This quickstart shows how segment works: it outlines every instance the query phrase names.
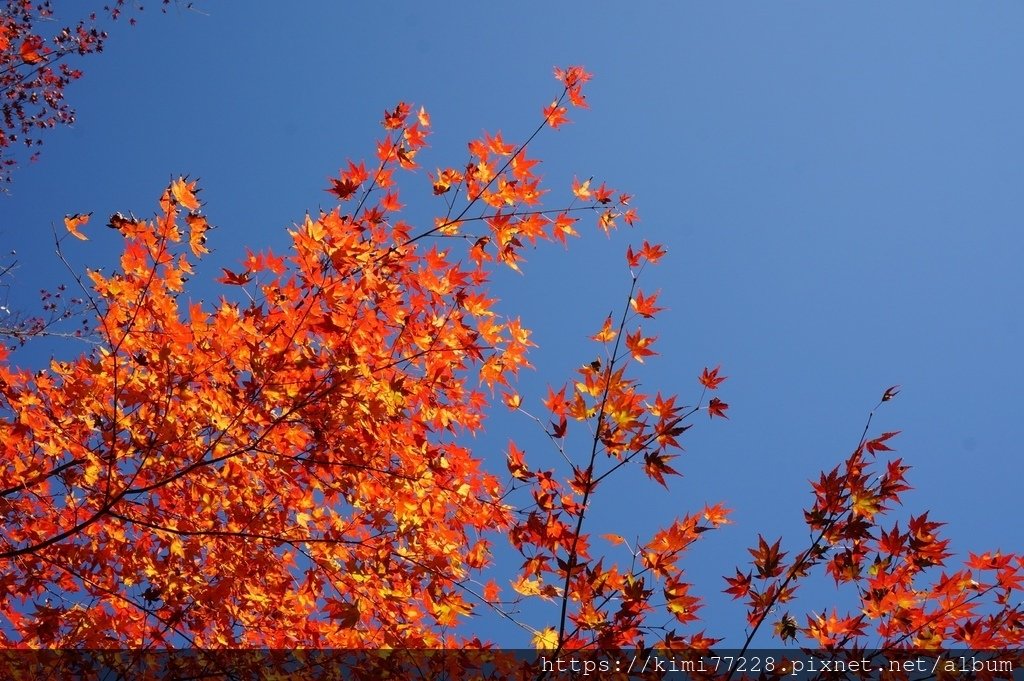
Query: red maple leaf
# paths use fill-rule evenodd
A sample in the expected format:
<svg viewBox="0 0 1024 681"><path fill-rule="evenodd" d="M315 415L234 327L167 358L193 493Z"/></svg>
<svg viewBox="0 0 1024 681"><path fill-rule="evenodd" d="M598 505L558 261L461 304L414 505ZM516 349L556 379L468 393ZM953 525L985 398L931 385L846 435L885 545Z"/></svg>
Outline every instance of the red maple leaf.
<svg viewBox="0 0 1024 681"><path fill-rule="evenodd" d="M710 417L719 416L719 417L728 418L725 412L730 406L717 398L712 398L710 401L707 409Z"/></svg>
<svg viewBox="0 0 1024 681"><path fill-rule="evenodd" d="M565 436L567 428L567 420L565 416L562 416L557 424L552 421L552 427L553 429L552 436L557 439L563 438Z"/></svg>
<svg viewBox="0 0 1024 681"><path fill-rule="evenodd" d="M720 365L715 367L712 371L705 367L699 379L700 383L709 389L714 390L728 377L724 376L719 376Z"/></svg>
<svg viewBox="0 0 1024 681"><path fill-rule="evenodd" d="M247 271L240 273L236 273L226 268L222 268L224 276L217 279L219 282L230 285L244 285L249 282L251 278L251 274Z"/></svg>
<svg viewBox="0 0 1024 681"><path fill-rule="evenodd" d="M865 448L873 455L879 451L893 451L890 447L885 444L885 442L899 433L899 431L895 431L893 432L887 432L876 438L865 443Z"/></svg>

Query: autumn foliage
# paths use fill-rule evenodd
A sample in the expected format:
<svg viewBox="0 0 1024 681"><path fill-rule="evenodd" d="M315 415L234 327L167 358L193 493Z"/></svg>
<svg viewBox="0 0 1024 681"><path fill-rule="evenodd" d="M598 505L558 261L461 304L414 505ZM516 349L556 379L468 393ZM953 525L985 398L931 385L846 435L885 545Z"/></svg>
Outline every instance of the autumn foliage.
<svg viewBox="0 0 1024 681"><path fill-rule="evenodd" d="M480 648L469 614L490 611L528 628L535 647L551 650L699 649L750 646L757 632L772 630L777 640L826 649L1013 648L1024 642L1024 619L1018 604L1024 561L1011 553L974 556L961 569L946 566L952 551L926 512L904 524L886 519L906 488L907 464L891 455L895 433L869 434L870 418L856 451L813 483L813 504L803 513L811 538L803 544L759 537L745 562L722 585L690 584L683 565L696 541L729 523L727 506L716 500L689 501L690 510L639 542L588 526L588 509L616 501L610 482L631 467L666 487L679 470L680 441L699 416L727 418L720 367L697 369L684 397L641 390L634 369L657 354L647 321L661 313L657 293L640 288L641 275L667 255L663 246L641 239L626 250L620 310L595 324L591 346L575 376L541 396L520 396L515 377L529 366L530 333L518 317L499 314L486 285L497 266L521 271L523 247L543 241L566 243L590 221L604 232L639 221L628 195L592 178L575 180L558 208L541 204L545 189L527 145L537 133L564 125L571 107L583 107L588 72L574 67L556 70L562 92L542 110L536 131L519 144L492 133L470 142L467 162L422 168L431 121L425 110L403 103L385 111L375 159L348 163L326 187L338 207L306 217L291 229L292 249L287 255L254 249L219 278L225 296L211 306L189 301L188 281L214 234L196 180L177 178L164 190L151 220L116 214L106 224L125 238L117 272L88 271L80 280L95 320L96 350L33 372L0 363L0 505L5 527L0 545L0 643L6 647L79 648ZM509 440L502 470L468 446L491 407L503 405L544 433L559 465ZM859 604L848 611L794 612L798 587L815 572L853 590ZM702 625L702 595L723 589L747 606L744 636L728 639ZM431 222L405 222L399 187L435 195L440 209ZM509 542L522 559L512 580L494 578L496 543ZM65 217L65 235L85 240L101 221L83 213ZM526 601L547 602L547 620L528 623L519 615Z"/></svg>

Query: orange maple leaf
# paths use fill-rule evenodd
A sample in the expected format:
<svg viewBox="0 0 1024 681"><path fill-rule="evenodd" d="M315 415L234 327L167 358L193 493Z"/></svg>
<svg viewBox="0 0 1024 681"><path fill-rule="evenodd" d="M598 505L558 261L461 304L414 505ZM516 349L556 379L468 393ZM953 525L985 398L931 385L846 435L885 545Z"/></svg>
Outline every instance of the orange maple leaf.
<svg viewBox="0 0 1024 681"><path fill-rule="evenodd" d="M483 593L484 600L488 603L495 604L499 602L501 589L495 580L492 579L484 586Z"/></svg>
<svg viewBox="0 0 1024 681"><path fill-rule="evenodd" d="M524 460L525 453L516 446L515 443L510 441L508 445L507 454L507 467L514 478L521 480L529 480L532 476Z"/></svg>
<svg viewBox="0 0 1024 681"><path fill-rule="evenodd" d="M720 502L710 506L705 504L703 516L706 520L716 527L725 524L729 524L728 516L730 511Z"/></svg>
<svg viewBox="0 0 1024 681"><path fill-rule="evenodd" d="M591 339L597 342L606 343L615 339L617 335L617 330L613 328L613 322L612 317L610 314L605 320L601 330L596 334L590 337Z"/></svg>
<svg viewBox="0 0 1024 681"><path fill-rule="evenodd" d="M24 39L19 50L19 54L22 60L27 64L32 65L37 64L45 60L45 55L47 51L43 46L43 39L38 36L29 36Z"/></svg>
<svg viewBox="0 0 1024 681"><path fill-rule="evenodd" d="M199 210L200 204L195 194L197 181L187 182L185 178L179 178L171 183L171 190L174 197L177 202L190 211Z"/></svg>
<svg viewBox="0 0 1024 681"><path fill-rule="evenodd" d="M543 109L543 113L546 123L551 127L556 129L568 122L567 113L567 108L559 105L557 101L552 101L551 104Z"/></svg>
<svg viewBox="0 0 1024 681"><path fill-rule="evenodd" d="M83 226L89 222L92 212L84 214L78 213L71 215L67 215L64 219L65 226L68 232L73 236L81 240L89 240L86 236L79 231L79 227Z"/></svg>
<svg viewBox="0 0 1024 681"><path fill-rule="evenodd" d="M575 176L572 185L572 193L577 199L584 200L589 200L592 196L590 189L591 180L590 179L580 182Z"/></svg>
<svg viewBox="0 0 1024 681"><path fill-rule="evenodd" d="M638 328L634 334L627 334L626 343L627 348L635 360L643 364L643 357L655 355L654 351L649 349L649 346L656 340L655 337L643 337L641 329Z"/></svg>
<svg viewBox="0 0 1024 681"><path fill-rule="evenodd" d="M651 318L664 309L655 305L658 296L657 292L649 296L645 296L642 291L637 291L636 295L630 299L630 304L637 313L644 317Z"/></svg>

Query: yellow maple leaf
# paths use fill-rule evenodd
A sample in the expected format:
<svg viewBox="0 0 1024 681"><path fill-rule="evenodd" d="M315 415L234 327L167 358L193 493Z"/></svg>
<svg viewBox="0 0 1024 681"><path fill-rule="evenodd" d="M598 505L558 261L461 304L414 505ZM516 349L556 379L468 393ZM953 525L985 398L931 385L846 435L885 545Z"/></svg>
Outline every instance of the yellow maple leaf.
<svg viewBox="0 0 1024 681"><path fill-rule="evenodd" d="M553 627L549 627L543 630L535 632L532 638L532 643L536 649L554 649L558 647L558 633Z"/></svg>
<svg viewBox="0 0 1024 681"><path fill-rule="evenodd" d="M511 583L513 588L517 593L526 596L539 595L541 590L542 582L538 579L532 579L521 577Z"/></svg>

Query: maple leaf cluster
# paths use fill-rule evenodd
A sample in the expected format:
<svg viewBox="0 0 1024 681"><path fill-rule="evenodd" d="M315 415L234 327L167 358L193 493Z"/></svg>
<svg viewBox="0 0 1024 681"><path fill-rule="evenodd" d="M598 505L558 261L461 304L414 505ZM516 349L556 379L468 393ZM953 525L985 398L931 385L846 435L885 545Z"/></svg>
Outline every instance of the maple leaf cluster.
<svg viewBox="0 0 1024 681"><path fill-rule="evenodd" d="M499 485L453 436L479 430L486 396L470 382L471 366L488 367L487 381L502 381L522 363L524 337L517 322L499 323L479 289L484 272L464 269L445 251L415 247L396 211L389 175L425 143L416 131L400 122L397 139L384 142L376 182L388 191L354 215L328 210L292 229L293 255L249 252L240 271L226 271L222 284L247 287L248 305L223 299L213 310L181 299L194 257L204 255L208 229L195 182L178 178L162 194L156 219L145 221L116 215L110 222L126 239L118 272L88 274L101 344L96 352L69 362L55 362L38 377L4 367L0 382L6 412L3 502L9 530L0 549L6 594L3 613L23 643L45 646L165 645L293 647L297 646L438 645L438 635L424 621L447 627L471 609L455 584L482 563L487 546L478 535L505 522L507 511L494 497ZM37 599L46 583L62 585L62 603L42 608ZM68 234L84 238L88 215L68 216Z"/></svg>
<svg viewBox="0 0 1024 681"><path fill-rule="evenodd" d="M529 489L532 503L520 510L508 536L525 561L503 606L513 612L526 597L555 601L559 612L554 625L533 630L537 648L611 651L655 645L671 648L707 649L719 640L700 631L681 632L662 623L664 613L680 627L696 623L703 602L685 579L681 560L703 534L727 524L729 512L722 503L705 507L702 513L686 514L644 541L631 544L618 534L602 534L603 546L585 527L586 513L601 499L621 504L608 480L632 465L656 483L668 488L668 477L680 474L672 463L682 448L678 438L693 425L685 421L703 408L713 415L724 416L725 403L714 397L704 406L684 406L675 395L641 393L638 381L630 376L636 364L656 354L652 347L656 339L644 330L643 323L663 310L656 304L658 293L643 293L638 284L641 270L665 256L664 247L644 241L641 249L626 248L631 286L620 317L609 315L591 339L602 347L596 359L579 367L575 381L549 390L542 407L549 413L543 420L527 411L519 394L506 394L505 404L538 422L571 471L562 482L555 467L531 471L525 451L513 441L507 447L507 465L513 481L510 490ZM594 201L598 207L610 202L614 190L577 180L572 184L575 199ZM706 390L716 390L725 379L717 369L705 370L699 380ZM617 555L595 552L609 545L625 549ZM630 197L620 195L619 206Z"/></svg>
<svg viewBox="0 0 1024 681"><path fill-rule="evenodd" d="M612 202L603 193L588 205L549 211L539 208L540 187L524 145L512 147L497 134L470 143L470 160L445 199L446 215L420 232L401 219L397 173L415 171L431 125L426 111L402 103L385 113L375 164L349 163L329 185L339 207L306 218L291 231L293 253L249 252L238 269L226 269L219 282L245 296L226 295L212 308L185 298L195 259L204 256L210 230L196 181L179 177L164 190L153 219L113 214L107 224L125 238L117 271L89 271L83 281L96 316L97 350L33 374L14 368L0 354L3 460L0 495L7 530L0 545L2 645L100 648L114 646L293 647L438 646L447 642L442 633L474 609L467 580L490 562L490 532L513 525L502 484L456 436L480 431L488 399L486 390L508 385L526 362L530 334L517 318L498 316L484 288L491 266L501 263L518 270L522 245L542 240L565 241L582 210L600 213ZM631 437L672 438L672 427L656 433L633 423L644 408L623 382L613 397L619 431L608 431L608 443L620 447ZM67 235L87 241L91 213L65 216ZM661 423L673 420L673 409L662 402ZM498 587L489 583L481 595L496 601ZM647 465L669 472L656 458Z"/></svg>
<svg viewBox="0 0 1024 681"><path fill-rule="evenodd" d="M535 647L549 650L710 649L722 641L701 627L702 595L686 578L683 563L700 539L731 522L722 502L684 513L645 539L592 533L587 516L598 503L623 504L613 481L630 469L665 487L680 473L681 440L697 413L726 418L720 367L702 369L696 403L685 406L677 395L642 391L635 372L657 350L649 325L660 315L659 293L640 289L640 277L666 253L648 240L626 249L627 296L590 339L597 345L567 383L550 387L538 407L515 391L516 374L529 366L530 333L518 317L499 314L486 287L496 266L522 272L523 247L543 241L566 243L583 214L604 231L638 222L629 196L590 179L573 181L565 207L545 208L537 160L526 156L529 141L544 128L563 124L568 106L585 107L583 68L556 69L562 90L530 136L517 145L489 132L469 143L466 163L436 167L423 190L442 205L433 221L419 227L403 219L400 184L419 170L432 122L426 110L404 102L385 110L374 161L347 162L325 189L338 204L293 226L289 254L248 250L239 267L223 269L224 296L213 306L189 300L187 285L213 231L195 181L183 176L167 185L150 220L115 213L107 222L125 241L116 272L89 271L80 282L95 316L95 350L36 372L16 368L0 347L0 595L0 646L66 648L458 648L468 653L446 659L462 672L488 664L503 679L537 672L495 652L473 657L488 645L458 627L486 607L530 630ZM770 616L789 606L801 582L816 568L857 592L860 612L813 612L802 622L785 610L773 630L784 643L801 637L824 649L860 649L872 633L889 649L965 644L976 648L1019 647L1024 639L1024 617L1014 597L1024 582L1024 558L997 552L971 556L964 570L938 574L952 554L927 512L902 525L882 521L908 488L900 458L875 469L897 433L887 432L861 442L845 462L813 482L814 502L804 515L813 540L797 552L759 536L750 567L728 578L726 592L747 603L748 645ZM507 475L488 470L464 437L479 433L497 391L504 405L534 423L557 463L512 440L506 450ZM489 578L495 541L507 539L523 559L507 587ZM90 212L65 216L65 237L88 240ZM363 665L364 678L395 676L397 659L383 656ZM527 601L551 605L537 627L519 620ZM896 386L884 392L879 406L899 393Z"/></svg>
<svg viewBox="0 0 1024 681"><path fill-rule="evenodd" d="M873 470L876 455L893 450L887 443L899 433L889 431L871 439L864 439L842 465L822 475L812 486L816 501L804 514L814 540L788 563L780 540L770 543L760 536L757 548L750 549L755 569L728 577L725 591L737 599L746 599L751 630L746 645L772 612L793 600L800 583L819 564L838 586L853 586L861 607L858 612L809 613L803 626L786 610L772 628L783 642L802 636L825 650L882 651L933 649L965 646L977 650L1020 648L1024 640L1024 613L1013 595L1024 583L1024 556L1009 554L971 555L963 570L937 573L952 556L948 539L941 539L937 530L944 524L930 520L927 512L911 517L904 531L898 521L888 524L883 519L909 488L904 476L909 468L900 458L889 459L880 473ZM879 405L892 399L898 391L896 385L885 391Z"/></svg>

